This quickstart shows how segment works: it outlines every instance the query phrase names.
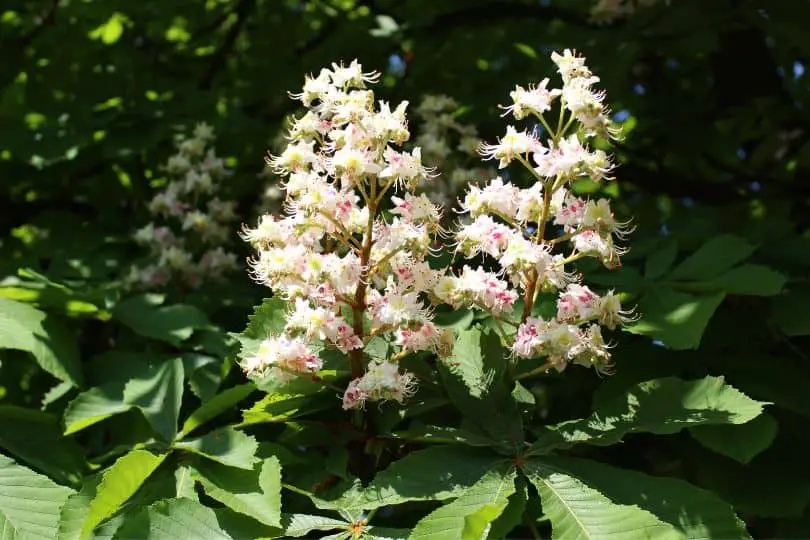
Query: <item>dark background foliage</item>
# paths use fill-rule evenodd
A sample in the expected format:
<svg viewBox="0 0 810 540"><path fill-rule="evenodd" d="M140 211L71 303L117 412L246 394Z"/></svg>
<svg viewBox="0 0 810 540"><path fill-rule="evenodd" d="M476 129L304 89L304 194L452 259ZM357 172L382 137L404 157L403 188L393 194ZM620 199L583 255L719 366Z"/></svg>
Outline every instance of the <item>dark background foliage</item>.
<svg viewBox="0 0 810 540"><path fill-rule="evenodd" d="M574 47L586 56L627 136L616 147L618 183L609 188L621 216L634 218L633 250L619 271L597 276L597 283L627 292L649 320L644 335L615 335L616 374L606 379L576 368L532 388L550 422L588 415L596 388L605 397L652 377L719 375L755 399L772 402L766 448L746 464L713 452L686 431L674 436L634 436L614 448L592 448L580 453L632 469L680 477L717 493L740 512L754 537L807 537L810 533L810 476L806 458L810 440L810 313L810 180L810 87L805 67L810 55L810 1L684 0L657 3L609 23L591 22L589 1L394 0L106 0L5 0L0 8L0 275L0 295L27 301L51 313L64 325L91 386L104 380L96 357L114 347L141 347L129 326L109 323L122 294L116 282L139 252L129 239L133 229L149 221L145 207L179 128L203 121L216 127L218 152L235 172L225 189L238 201L243 222L253 222L263 188L262 157L294 108L286 93L300 87L304 75L334 61L359 59L365 68L384 72L379 96L395 101L446 92L465 106L464 119L479 126L483 137L491 141L504 130L497 107L514 87L554 75L549 52ZM723 234L751 247L722 270L744 260L759 268L712 294L711 274L678 281L661 278L670 266ZM264 294L243 273L182 298L227 330L242 330L249 310ZM57 381L14 351L0 351L0 404L37 408ZM111 426L80 439L86 453L104 464L105 453L137 436ZM719 433L723 445L745 447L763 436L759 431ZM58 416L71 395L69 387L45 407ZM735 258L717 246L708 259ZM242 377L224 369L225 385Z"/></svg>

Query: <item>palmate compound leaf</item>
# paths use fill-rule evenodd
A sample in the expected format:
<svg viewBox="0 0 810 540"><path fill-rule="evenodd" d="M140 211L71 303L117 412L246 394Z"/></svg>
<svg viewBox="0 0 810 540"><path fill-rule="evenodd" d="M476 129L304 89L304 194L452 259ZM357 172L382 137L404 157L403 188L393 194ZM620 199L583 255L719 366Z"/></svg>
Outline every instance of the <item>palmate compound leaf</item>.
<svg viewBox="0 0 810 540"><path fill-rule="evenodd" d="M515 491L516 468L512 462L502 462L488 471L474 484L467 489L457 498L451 502L436 509L418 522L409 536L411 540L437 540L445 538L460 538L464 540L478 540L485 537L493 521L499 517L509 503L508 499Z"/></svg>
<svg viewBox="0 0 810 540"><path fill-rule="evenodd" d="M679 539L750 539L743 523L734 513L731 507L713 494L681 480L665 477L655 477L586 460L567 458L548 458L541 461L531 461L523 466L523 472L538 490L545 516L551 521L553 540L606 539L614 540Z"/></svg>
<svg viewBox="0 0 810 540"><path fill-rule="evenodd" d="M595 412L588 418L568 421L552 426L545 426L537 432L538 436L528 454L542 454L580 444L608 445L619 442L626 434L644 432L662 434L675 433L686 427L717 424L743 424L757 417L767 403L754 400L724 382L723 377L707 377L692 382L670 377L643 382L629 389L626 394L603 403L597 403Z"/></svg>
<svg viewBox="0 0 810 540"><path fill-rule="evenodd" d="M83 382L80 358L75 340L61 324L51 316L29 305L0 297L0 349L15 349L31 353L41 368L60 380L69 382L74 386L80 386Z"/></svg>
<svg viewBox="0 0 810 540"><path fill-rule="evenodd" d="M156 502L141 512L127 519L115 535L114 539L128 540L132 539L167 540L192 539L197 540L232 540L231 536L226 533L219 525L216 513L211 509L199 503L186 498L179 498L171 500L164 500Z"/></svg>
<svg viewBox="0 0 810 540"><path fill-rule="evenodd" d="M0 537L4 540L33 540L37 539L50 540L56 538L60 509L73 491L66 487L58 485L50 479L16 463L8 457L0 455Z"/></svg>
<svg viewBox="0 0 810 540"><path fill-rule="evenodd" d="M121 457L108 469L104 472L81 528L81 539L87 538L97 526L116 512L122 504L129 500L164 460L168 454L156 455L146 450L136 449Z"/></svg>
<svg viewBox="0 0 810 540"><path fill-rule="evenodd" d="M260 462L250 471L225 466L215 463L202 461L197 465L195 477L202 485L207 495L235 511L253 518L266 525L273 527L281 527L281 467L277 458L271 457Z"/></svg>

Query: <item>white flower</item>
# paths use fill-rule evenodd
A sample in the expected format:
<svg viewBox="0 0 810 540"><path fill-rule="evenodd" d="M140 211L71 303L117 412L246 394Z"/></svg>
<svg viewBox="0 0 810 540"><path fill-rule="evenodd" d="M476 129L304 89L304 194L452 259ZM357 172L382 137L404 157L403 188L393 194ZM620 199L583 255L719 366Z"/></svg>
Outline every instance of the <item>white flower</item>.
<svg viewBox="0 0 810 540"><path fill-rule="evenodd" d="M367 372L360 378L354 379L349 385L344 395L343 408L347 409L363 408L367 401L377 402L394 401L401 403L414 394L416 389L416 382L413 374L407 372L401 373L396 363L385 361L372 360L369 364Z"/></svg>
<svg viewBox="0 0 810 540"><path fill-rule="evenodd" d="M482 144L480 150L481 155L486 159L499 159L499 168L504 168L513 160L518 156L523 156L530 153L541 153L545 150L542 144L532 135L525 131L518 132L512 125L507 126L507 131L503 138L499 139L498 144L492 145Z"/></svg>
<svg viewBox="0 0 810 540"><path fill-rule="evenodd" d="M560 95L562 91L558 89L546 89L550 79L546 78L536 85L529 85L527 90L518 85L510 94L513 104L507 107L503 107L508 112L504 114L511 113L516 119L520 120L531 114L540 116L551 108L551 104L556 97Z"/></svg>
<svg viewBox="0 0 810 540"><path fill-rule="evenodd" d="M301 375L314 373L322 368L322 360L309 349L305 341L300 338L291 338L283 336L272 336L262 341L254 355L243 360L242 366L248 375L263 377L270 375L280 381L287 381Z"/></svg>

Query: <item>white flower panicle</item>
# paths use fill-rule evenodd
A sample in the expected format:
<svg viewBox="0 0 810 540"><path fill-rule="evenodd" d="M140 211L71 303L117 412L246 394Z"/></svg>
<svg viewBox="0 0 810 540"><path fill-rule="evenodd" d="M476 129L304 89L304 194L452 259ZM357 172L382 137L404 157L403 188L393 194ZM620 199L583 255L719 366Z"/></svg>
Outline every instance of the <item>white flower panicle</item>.
<svg viewBox="0 0 810 540"><path fill-rule="evenodd" d="M517 119L531 117L548 132L542 142L534 132L509 125L497 144L482 144L479 151L485 160L497 160L499 170L517 161L536 180L532 186L522 189L498 176L482 187L472 186L460 201L461 210L473 220L460 225L455 234L455 251L466 258L481 256L490 257L500 269L496 272L465 266L458 278L447 274L437 285L434 292L437 297L455 307L468 306L490 311L497 320L515 325L517 331L512 347L513 356L525 358L547 357L547 366L562 369L570 362L592 366L603 372L609 369L610 354L601 333L600 324L611 329L632 319L613 292L600 296L578 282L580 277L565 267L584 257L596 257L609 268L617 266L624 249L616 246L614 240L624 238L629 232L628 224L616 221L607 199L583 200L569 191L571 182L586 177L595 182L611 179L612 163L605 151L589 148L588 139L595 136L611 137L615 135L604 102L605 94L593 87L600 79L593 75L582 57L566 50L551 56L563 81L562 89L549 88L549 78L527 88L519 86L510 94L512 104L502 108ZM548 320L532 316L534 306L541 298L540 293L557 295L556 318ZM524 302L519 321L512 318L513 307L521 296ZM552 122L545 116L556 107L559 117ZM550 239L551 231L559 233Z"/></svg>
<svg viewBox="0 0 810 540"><path fill-rule="evenodd" d="M215 139L213 129L205 123L196 126L192 137L182 138L177 142L177 153L170 157L164 168L169 178L163 190L154 196L148 207L155 220L161 220L163 224L150 223L135 232L133 238L138 244L149 248L154 261L146 266L133 266L126 281L138 288L153 288L163 286L176 276L187 286L196 287L206 280L219 278L237 267L236 256L223 248L231 236L229 223L236 218L236 202L220 199L217 195L221 181L230 174L211 146Z"/></svg>
<svg viewBox="0 0 810 540"><path fill-rule="evenodd" d="M302 92L290 94L308 110L291 123L286 147L267 157L268 167L280 178L285 195L283 216L262 215L256 228L244 227L241 237L258 251L250 263L252 277L292 303L283 334L268 337L266 343L295 343L296 353L285 357L267 345L271 353L259 354L244 361L242 366L249 374L287 380L292 376L312 376L318 365L311 352L322 344L347 354L353 378L344 396L345 408L363 407L366 401L404 400L415 391L414 375L401 372L395 360L407 351L428 351L446 355L452 346L452 334L433 325L429 299L442 274L430 268L425 260L440 230L441 209L425 196L413 193L419 184L434 177L432 170L422 164L422 151L417 147L405 152L400 146L410 138L406 115L407 102L394 106L378 101L366 85L376 81L379 74L363 72L356 60L348 66L336 65L306 79ZM365 363L363 349L371 339L386 338L400 350L389 359Z"/></svg>
<svg viewBox="0 0 810 540"><path fill-rule="evenodd" d="M424 128L413 149L401 149L410 138L405 103L394 106L378 100L367 85L376 81L378 74L363 72L357 61L323 70L307 78L301 92L291 94L307 111L290 123L286 146L266 158L284 193L283 215L263 215L255 227L243 227L242 238L257 250L249 265L252 276L290 304L283 331L267 337L241 365L249 375L284 382L297 377L318 378L323 365L316 351L330 348L344 354L352 377L343 395L343 409L364 409L369 402L404 401L416 391L416 376L403 370L397 361L411 353L423 351L443 357L453 354L454 334L433 323L434 304L488 311L513 358L545 358L541 370L563 369L572 362L609 373L611 356L601 328L613 329L633 318L612 291L600 295L588 288L570 265L588 256L613 269L625 251L614 243L629 234L629 224L616 220L607 199L587 200L575 195L570 184L585 177L596 183L612 179L613 164L607 153L590 145L592 137L613 137L604 95L583 58L568 50L551 55L564 84L553 89L549 79L511 91L512 104L502 108L518 120L531 117L547 132L510 125L496 144L481 144L474 129L457 123L454 113L459 107L450 97L427 97L417 108ZM422 163L423 156L454 167L451 134L460 153L477 152L503 169L517 161L535 182L524 189L504 171L481 186L472 185L459 200L460 211L468 215L453 234L451 247L461 259L482 258L482 265L462 264L459 272L432 268L427 260L439 235L446 235L435 194L456 196L452 190L416 192L421 184L436 185L436 174ZM174 266L185 263L166 233L155 229L143 234L162 238ZM205 227L206 217L186 210L182 225L189 230ZM369 359L381 339L393 353ZM227 215L227 209L210 203L209 214ZM192 183L201 193L208 184L195 178ZM510 342L503 324L516 328ZM458 165L468 180L476 172ZM547 309L533 309L541 302L551 302ZM557 113L559 117L550 123L545 115ZM179 158L172 167L183 168Z"/></svg>

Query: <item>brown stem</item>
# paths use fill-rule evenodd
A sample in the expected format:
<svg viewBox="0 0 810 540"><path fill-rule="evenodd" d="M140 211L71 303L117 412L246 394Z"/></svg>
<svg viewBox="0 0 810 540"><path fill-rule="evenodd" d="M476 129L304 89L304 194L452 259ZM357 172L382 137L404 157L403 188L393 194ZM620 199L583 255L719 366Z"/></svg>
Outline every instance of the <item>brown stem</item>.
<svg viewBox="0 0 810 540"><path fill-rule="evenodd" d="M371 252L374 220L376 213L376 202L374 198L376 189L376 179L372 179L371 186L371 194L367 199L369 213L366 233L360 255L361 275L355 294L354 301L352 306L353 330L356 336L362 341L365 335L364 322L364 315L366 308L366 292L370 271L369 264ZM363 357L363 349L355 349L350 352L351 370L353 378L362 376L364 372Z"/></svg>

